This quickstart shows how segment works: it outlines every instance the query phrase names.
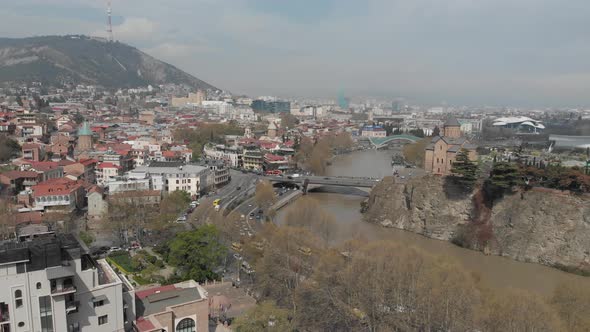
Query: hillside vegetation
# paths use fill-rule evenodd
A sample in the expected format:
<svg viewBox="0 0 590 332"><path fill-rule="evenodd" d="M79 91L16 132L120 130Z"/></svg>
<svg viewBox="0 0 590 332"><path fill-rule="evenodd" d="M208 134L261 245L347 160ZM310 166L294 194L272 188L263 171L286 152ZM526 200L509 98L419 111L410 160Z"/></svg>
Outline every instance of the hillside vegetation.
<svg viewBox="0 0 590 332"><path fill-rule="evenodd" d="M213 86L171 65L156 59L131 46L118 42L109 43L103 40L84 36L44 36L18 39L0 38L0 81L30 82L39 81L47 85L65 83L101 85L108 88L121 88L163 84L168 83L185 84L196 89L215 89Z"/></svg>

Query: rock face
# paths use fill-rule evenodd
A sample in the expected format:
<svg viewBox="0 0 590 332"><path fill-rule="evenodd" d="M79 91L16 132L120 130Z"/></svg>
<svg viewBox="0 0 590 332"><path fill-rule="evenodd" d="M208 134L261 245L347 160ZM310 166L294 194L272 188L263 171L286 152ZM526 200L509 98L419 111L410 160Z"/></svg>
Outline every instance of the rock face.
<svg viewBox="0 0 590 332"><path fill-rule="evenodd" d="M510 257L517 260L538 263L584 273L590 273L590 198L586 196L577 196L559 192L539 189L520 194L510 195L495 203L488 222L493 232L493 238L486 249L488 253ZM442 177L427 176L422 178L411 179L406 183L395 183L392 178L387 178L374 188L368 200L368 208L364 218L368 221L378 223L386 227L393 227L418 233L431 238L450 241L463 227L471 225L474 208L472 196L450 198L445 194Z"/></svg>

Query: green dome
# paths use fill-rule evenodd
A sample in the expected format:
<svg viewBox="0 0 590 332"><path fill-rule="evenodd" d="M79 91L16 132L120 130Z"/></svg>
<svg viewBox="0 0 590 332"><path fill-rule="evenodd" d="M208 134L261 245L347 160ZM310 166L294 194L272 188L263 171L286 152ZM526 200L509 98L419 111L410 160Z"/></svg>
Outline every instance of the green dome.
<svg viewBox="0 0 590 332"><path fill-rule="evenodd" d="M81 125L83 126L78 130L78 136L92 136L92 132L88 123L89 122L85 122Z"/></svg>

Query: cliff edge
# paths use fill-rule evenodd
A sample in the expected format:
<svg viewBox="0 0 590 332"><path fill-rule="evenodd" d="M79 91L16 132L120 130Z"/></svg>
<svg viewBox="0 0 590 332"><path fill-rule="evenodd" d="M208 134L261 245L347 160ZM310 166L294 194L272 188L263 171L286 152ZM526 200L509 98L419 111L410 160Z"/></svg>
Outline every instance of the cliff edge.
<svg viewBox="0 0 590 332"><path fill-rule="evenodd" d="M414 232L432 238L449 241L491 254L506 256L521 261L538 263L582 274L590 274L590 197L575 195L563 192L538 188L522 193L508 195L496 202L490 210L485 212L485 217L483 221L481 208L477 198L477 190L473 193L460 196L448 197L443 178L435 176L426 176L421 178L414 178L405 183L396 183L393 178L387 177L374 188L368 200L364 217L366 221Z"/></svg>

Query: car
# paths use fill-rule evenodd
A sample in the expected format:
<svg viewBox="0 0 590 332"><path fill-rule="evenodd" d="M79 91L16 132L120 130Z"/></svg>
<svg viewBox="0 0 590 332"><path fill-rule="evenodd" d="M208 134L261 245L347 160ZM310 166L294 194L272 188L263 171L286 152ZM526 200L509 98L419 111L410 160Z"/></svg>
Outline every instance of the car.
<svg viewBox="0 0 590 332"><path fill-rule="evenodd" d="M252 204L248 204L248 207L252 207L253 205Z"/></svg>
<svg viewBox="0 0 590 332"><path fill-rule="evenodd" d="M247 233L249 237L253 237L253 234L250 232Z"/></svg>
<svg viewBox="0 0 590 332"><path fill-rule="evenodd" d="M122 249L122 248L114 246L112 248L111 246L108 250L109 254L110 252L121 251Z"/></svg>
<svg viewBox="0 0 590 332"><path fill-rule="evenodd" d="M293 179L293 176L287 176L288 179Z"/></svg>
<svg viewBox="0 0 590 332"><path fill-rule="evenodd" d="M258 212L258 214L263 214L263 209L259 209Z"/></svg>
<svg viewBox="0 0 590 332"><path fill-rule="evenodd" d="M254 216L254 212L252 212L248 215L253 216Z"/></svg>
<svg viewBox="0 0 590 332"><path fill-rule="evenodd" d="M241 186L239 186L235 189L239 191L240 189L241 191Z"/></svg>
<svg viewBox="0 0 590 332"><path fill-rule="evenodd" d="M261 219L261 215L260 214L256 216L256 219L259 220Z"/></svg>
<svg viewBox="0 0 590 332"><path fill-rule="evenodd" d="M243 259L241 255L237 253L234 253L233 256L236 260L241 260Z"/></svg>

